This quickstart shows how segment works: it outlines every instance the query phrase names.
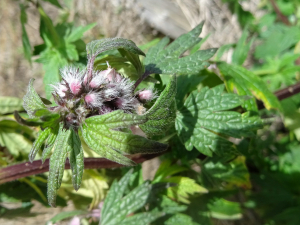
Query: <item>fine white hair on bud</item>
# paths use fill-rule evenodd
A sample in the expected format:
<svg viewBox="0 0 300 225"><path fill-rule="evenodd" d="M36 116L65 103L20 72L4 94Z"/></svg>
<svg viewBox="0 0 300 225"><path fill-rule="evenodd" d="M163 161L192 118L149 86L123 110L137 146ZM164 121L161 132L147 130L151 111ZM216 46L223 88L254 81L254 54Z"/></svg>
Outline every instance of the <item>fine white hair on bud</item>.
<svg viewBox="0 0 300 225"><path fill-rule="evenodd" d="M66 67L60 70L61 74L61 75L66 84L69 88L72 94L77 95L80 91L82 87L82 72L79 71L79 69L72 67Z"/></svg>
<svg viewBox="0 0 300 225"><path fill-rule="evenodd" d="M102 102L101 94L92 92L88 93L84 98L84 99L87 105L93 108L96 107L101 107L103 103Z"/></svg>
<svg viewBox="0 0 300 225"><path fill-rule="evenodd" d="M56 92L59 96L59 97L63 98L64 96L65 98L66 92L68 89L66 86L60 83L56 83L58 84L50 84L51 88L52 86L53 92Z"/></svg>
<svg viewBox="0 0 300 225"><path fill-rule="evenodd" d="M100 72L96 71L93 73L93 77L89 84L90 87L93 88L99 88L101 85L106 83L106 78L100 74L102 73Z"/></svg>
<svg viewBox="0 0 300 225"><path fill-rule="evenodd" d="M153 100L156 96L154 92L152 91L154 90L148 89L141 91L138 93L138 97L140 100L149 101Z"/></svg>
<svg viewBox="0 0 300 225"><path fill-rule="evenodd" d="M147 101L152 100L155 96L155 92L152 90L142 90L134 94L134 83L128 78L124 77L108 64L108 68L102 71L92 70L80 70L74 67L66 67L61 70L62 81L56 85L51 85L53 89L52 94L57 105L57 106L48 107L51 112L59 113L63 119L66 128L73 127L79 127L85 120L88 117L109 113L115 110L122 110L127 113L131 113L144 114L146 109L142 105Z"/></svg>

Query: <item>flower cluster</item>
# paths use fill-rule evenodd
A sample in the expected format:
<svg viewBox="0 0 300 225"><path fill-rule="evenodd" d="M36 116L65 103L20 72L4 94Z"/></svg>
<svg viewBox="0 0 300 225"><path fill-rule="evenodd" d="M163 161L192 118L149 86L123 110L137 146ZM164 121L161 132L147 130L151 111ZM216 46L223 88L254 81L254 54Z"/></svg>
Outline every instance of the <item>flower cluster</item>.
<svg viewBox="0 0 300 225"><path fill-rule="evenodd" d="M132 113L143 114L144 110L143 104L155 98L155 94L152 89L141 90L135 93L134 92L134 86L130 79L124 77L120 74L107 63L108 67L106 70L100 71L90 71L86 70L82 71L72 67L68 67L61 70L62 82L52 85L53 89L52 94L57 105L58 106L50 107L47 109L52 112L59 113L64 123L64 128L74 127L74 128L78 127L83 123L85 119L92 116L105 114L117 110L122 110L127 113Z"/></svg>

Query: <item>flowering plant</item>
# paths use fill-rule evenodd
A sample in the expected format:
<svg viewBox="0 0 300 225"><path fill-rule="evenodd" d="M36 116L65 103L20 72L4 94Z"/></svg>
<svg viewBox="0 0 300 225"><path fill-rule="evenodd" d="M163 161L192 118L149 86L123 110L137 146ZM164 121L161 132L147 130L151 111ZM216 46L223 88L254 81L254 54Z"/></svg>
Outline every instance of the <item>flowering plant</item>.
<svg viewBox="0 0 300 225"><path fill-rule="evenodd" d="M40 97L33 88L34 78L30 80L27 92L23 99L23 105L29 116L29 120L24 120L16 111L15 116L20 123L32 126L40 126L41 130L38 137L34 143L29 156L29 161L33 161L39 149L44 145L42 160L43 162L49 155L53 151L50 161L48 188L48 200L50 205L55 206L56 191L61 185L66 158L68 157L72 172L73 186L77 191L80 187L84 166L84 159L81 141L85 142L89 147L101 156L124 165L131 166L135 163L123 155L142 153L154 153L166 150L167 145L156 141L147 139L151 134L165 131L175 117L175 109L174 98L176 85L175 76L151 109L147 111L143 105L157 97L154 89L142 89L135 92L134 82L119 73L107 63L107 69L101 71L94 69L94 63L97 55L106 50L117 49L138 59L138 55L145 55L132 41L118 38L94 41L87 45L88 55L87 68L82 70L74 67L66 67L61 70L62 81L51 85L54 103ZM159 114L162 118L156 118L161 104L165 107ZM161 121L167 117L168 121Z"/></svg>

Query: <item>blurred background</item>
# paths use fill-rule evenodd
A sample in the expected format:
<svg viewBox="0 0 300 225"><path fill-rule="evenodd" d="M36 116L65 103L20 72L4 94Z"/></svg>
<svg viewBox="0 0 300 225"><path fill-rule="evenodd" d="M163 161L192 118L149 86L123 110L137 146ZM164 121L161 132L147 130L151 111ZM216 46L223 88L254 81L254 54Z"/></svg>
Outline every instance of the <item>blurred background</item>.
<svg viewBox="0 0 300 225"><path fill-rule="evenodd" d="M47 72L64 64L78 62L84 63L84 43L106 37L121 37L132 40L139 46L151 45L164 36L174 39L189 31L202 21L205 21L201 36L204 40L200 49L219 48L214 60L221 60L231 63L237 53L236 49L242 50L245 54L244 59L241 64L261 78L272 92L288 87L298 82L300 78L299 60L300 48L300 2L295 0L155 0L44 0L39 2L32 0L0 0L0 96L11 96L22 98L25 92L30 78L36 78L35 85L38 94L45 96L43 80ZM300 172L299 146L300 136L300 122L299 117L300 95L295 95L291 98L282 102L284 109L284 120L279 114L275 117L268 135L262 135L260 146L262 154L249 158L257 161L260 167L269 171L274 171L279 168L286 173ZM75 38L69 52L54 62L52 56L43 56L42 52L47 44L47 38L40 29L40 25L46 22L51 34L51 26L56 27L63 34L65 29L83 28L79 36ZM294 189L290 190L285 186L279 191L275 190L270 196L265 195L270 201L265 201L272 209L272 204L279 205L284 203L292 209L286 213L282 224L293 225L300 224L299 216L299 181L297 188L291 181L300 176L290 176L288 181L281 181ZM72 210L76 207L72 204L57 209L42 207L41 203L36 201L30 212L30 217L23 216L15 218L0 218L0 224L41 224L53 217L59 212ZM250 225L263 224L270 225L282 223L262 222L261 215L253 209L260 196L256 195L251 201L247 201L247 209L243 214L243 218L239 217L235 220L216 220L214 224L231 225ZM157 160L153 160L144 164L145 178L153 178L155 170L159 164ZM247 194L251 195L250 190L238 194L231 200L244 203ZM280 156L273 154L279 148L287 149L285 153ZM276 202L271 201L278 193L283 200ZM16 208L17 203L4 205L8 208ZM272 218L272 212L267 212L264 218ZM102 187L107 188L106 183L101 181ZM266 156L270 156L270 160L263 161ZM258 186L254 186L254 192L259 190ZM264 141L274 142L269 146ZM58 224L69 224L67 220ZM292 202L286 203L287 198ZM292 216L291 221L285 222ZM100 196L105 196L101 191ZM70 50L76 49L75 53ZM286 136L290 138L281 139Z"/></svg>

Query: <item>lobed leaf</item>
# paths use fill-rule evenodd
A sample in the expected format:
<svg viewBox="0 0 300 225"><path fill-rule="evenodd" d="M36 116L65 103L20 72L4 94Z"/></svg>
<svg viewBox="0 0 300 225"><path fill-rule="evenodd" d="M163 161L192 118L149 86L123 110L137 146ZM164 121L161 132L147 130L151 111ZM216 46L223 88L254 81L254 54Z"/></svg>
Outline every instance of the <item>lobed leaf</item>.
<svg viewBox="0 0 300 225"><path fill-rule="evenodd" d="M33 118L35 117L34 113L36 110L46 108L46 107L41 99L33 87L33 83L35 79L31 78L33 79L30 79L26 94L23 98L23 106L29 116L29 118Z"/></svg>
<svg viewBox="0 0 300 225"><path fill-rule="evenodd" d="M143 116L147 118L147 121L144 123L139 125L139 126L148 136L158 135L166 131L166 129L172 125L174 121L176 116L175 111L176 113L176 104L175 100L176 90L176 76L173 76L170 81L169 83L154 104Z"/></svg>
<svg viewBox="0 0 300 225"><path fill-rule="evenodd" d="M205 61L212 57L215 53L217 49L210 49L202 51L198 51L190 55L185 57L180 57L184 52L188 50L201 41L201 38L199 38L203 25L203 21L191 31L188 33L182 35L169 45L166 47L169 42L169 38L164 38L155 46L149 49L147 56L144 61L146 73L150 74L154 73L163 74L183 74L194 73L207 67L209 63Z"/></svg>
<svg viewBox="0 0 300 225"><path fill-rule="evenodd" d="M202 153L211 157L213 152L219 155L222 155L230 153L235 153L236 151L232 143L225 138L229 136L240 138L243 136L253 135L253 131L261 127L263 122L257 117L250 117L248 113L242 114L232 111L224 111L239 106L242 102L242 98L238 95L227 93L223 93L224 85L220 85L210 89L206 87L199 92L197 90L191 93L184 103L184 107L178 112L175 123L178 134L188 151L191 150L195 147Z"/></svg>

